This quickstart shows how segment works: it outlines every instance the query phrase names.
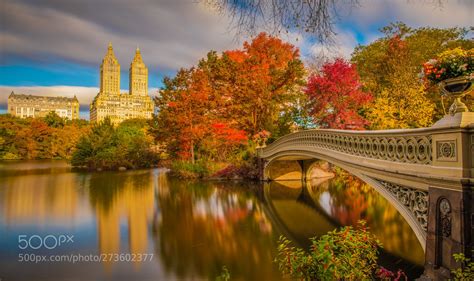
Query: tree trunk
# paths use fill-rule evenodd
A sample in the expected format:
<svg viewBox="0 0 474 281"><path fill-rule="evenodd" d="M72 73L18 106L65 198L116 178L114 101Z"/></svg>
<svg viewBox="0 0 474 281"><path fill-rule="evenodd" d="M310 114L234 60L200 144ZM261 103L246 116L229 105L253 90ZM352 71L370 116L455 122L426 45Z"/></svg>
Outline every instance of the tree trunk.
<svg viewBox="0 0 474 281"><path fill-rule="evenodd" d="M195 163L194 148L194 142L195 141L191 140L191 148L190 146L191 152L190 150L191 154L191 161L193 165Z"/></svg>

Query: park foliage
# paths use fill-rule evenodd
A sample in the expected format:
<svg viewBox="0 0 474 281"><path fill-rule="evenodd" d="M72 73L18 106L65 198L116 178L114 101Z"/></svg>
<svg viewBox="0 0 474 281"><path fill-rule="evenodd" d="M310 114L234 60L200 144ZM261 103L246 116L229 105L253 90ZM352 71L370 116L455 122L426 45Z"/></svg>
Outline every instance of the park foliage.
<svg viewBox="0 0 474 281"><path fill-rule="evenodd" d="M231 178L240 174L239 168L253 162L252 157L260 144L254 138L265 132L269 143L281 136L301 129L316 128L353 129L357 130L372 129L392 129L428 127L445 115L445 105L451 102L449 98L440 96L437 87L426 87L420 79L420 73L424 63L447 52L467 52L474 47L474 42L468 38L468 30L460 28L441 29L437 28L411 28L402 23L394 23L381 29L384 36L370 44L357 46L349 61L340 58L318 61L316 69L305 68L296 47L277 38L261 33L249 42L245 42L241 48L220 53L211 51L193 67L179 70L175 77L164 78L164 86L155 101L159 109L154 128L155 141L164 145L169 159L190 163L174 165L183 168L191 174L193 170L198 170L200 175L217 175ZM229 167L220 170L206 165L211 161L222 163L231 163ZM472 97L466 97L466 105L473 107Z"/></svg>
<svg viewBox="0 0 474 281"><path fill-rule="evenodd" d="M372 280L376 278L384 280L391 280L396 275L392 272L384 268L379 267L377 263L379 249L382 246L375 236L368 231L364 221L360 221L356 227L348 226L330 232L318 238L311 238L311 245L309 251L292 246L290 241L281 235L278 245L278 254L275 260L283 274L298 280ZM400 272L399 275L404 275L404 273Z"/></svg>
<svg viewBox="0 0 474 281"><path fill-rule="evenodd" d="M256 149L266 142L270 143L279 137L298 130L312 128L357 129L393 129L426 127L443 117L450 102L449 97L440 96L438 87L426 87L419 75L424 67L425 77L444 78L434 69L444 69L454 75L472 75L472 56L474 45L466 28L411 28L402 23L394 23L381 29L383 36L369 44L356 47L350 59L336 58L317 62L318 68L304 66L297 47L278 38L261 33L237 49L219 52L211 51L194 66L180 69L173 77L166 77L155 101L159 113L139 130L127 123L116 128L105 124L91 126L83 121L66 121L52 114L42 119L18 119L5 115L0 118L0 158L5 159L44 159L59 158L70 159L78 148L73 164L80 165L115 167L119 158L127 163L123 166L132 167L148 166L137 163L131 151L138 149L138 155L145 152L142 146L148 145L162 148L164 158L174 161L173 168L184 170L183 177L223 177L227 178L254 177ZM449 69L442 63L454 59L459 64L456 69ZM109 138L99 149L93 139ZM474 105L472 97L467 96L464 101L472 110ZM88 145L94 145L92 154ZM111 157L113 151L118 157Z"/></svg>
<svg viewBox="0 0 474 281"><path fill-rule="evenodd" d="M341 129L355 129L359 130L367 127L369 123L361 114L364 107L368 105L372 100L371 93L363 91L359 76L354 65L344 61L343 59L339 58L334 61L323 65L320 73L312 75L309 79L305 92L308 96L311 110L310 114L319 125L319 127Z"/></svg>
<svg viewBox="0 0 474 281"><path fill-rule="evenodd" d="M59 117L56 113L52 112L45 117L33 119L32 118L22 119L8 115L0 115L0 159L8 160L31 159L69 159L75 150L75 146L80 137L84 134L88 132L89 128L88 122L83 120L77 120L69 121Z"/></svg>
<svg viewBox="0 0 474 281"><path fill-rule="evenodd" d="M153 137L148 134L148 125L146 120L140 119L132 119L126 120L115 127L107 117L103 122L92 125L89 132L80 137L76 145L76 149L73 154L71 160L72 165L81 167L105 169L117 169L121 167L129 169L144 168L152 167L157 164L158 158L157 152L153 150Z"/></svg>

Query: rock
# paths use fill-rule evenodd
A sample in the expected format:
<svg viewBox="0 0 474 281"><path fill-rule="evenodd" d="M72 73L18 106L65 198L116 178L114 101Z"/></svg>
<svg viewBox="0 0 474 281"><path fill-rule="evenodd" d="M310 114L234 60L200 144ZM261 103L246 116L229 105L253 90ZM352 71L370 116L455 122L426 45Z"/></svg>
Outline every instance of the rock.
<svg viewBox="0 0 474 281"><path fill-rule="evenodd" d="M97 168L96 170L99 172L103 171L102 170L102 168Z"/></svg>
<svg viewBox="0 0 474 281"><path fill-rule="evenodd" d="M324 178L331 177L331 178L335 176L335 174L333 173L318 167L314 167L311 171L310 178Z"/></svg>
<svg viewBox="0 0 474 281"><path fill-rule="evenodd" d="M125 171L128 169L125 167L119 167L118 170L121 171Z"/></svg>

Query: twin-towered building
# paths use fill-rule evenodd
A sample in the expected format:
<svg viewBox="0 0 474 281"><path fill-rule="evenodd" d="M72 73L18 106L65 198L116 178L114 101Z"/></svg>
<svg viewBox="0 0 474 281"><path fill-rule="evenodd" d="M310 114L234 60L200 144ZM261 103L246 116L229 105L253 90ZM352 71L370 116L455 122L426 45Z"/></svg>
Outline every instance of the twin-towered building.
<svg viewBox="0 0 474 281"><path fill-rule="evenodd" d="M103 120L108 116L115 125L126 119L135 118L143 118L147 119L151 118L154 111L154 104L148 93L148 69L144 63L139 49L137 48L129 69L129 93L120 93L120 65L113 51L113 46L109 43L108 49L100 68L100 91L90 105L90 118L91 122L99 122Z"/></svg>
<svg viewBox="0 0 474 281"><path fill-rule="evenodd" d="M131 118L143 118L147 119L151 118L154 111L154 102L148 94L148 69L144 63L139 49L137 48L129 69L129 93L120 93L120 65L113 51L113 46L109 43L108 49L100 67L100 90L90 105L90 122L101 122L108 116L114 125ZM15 94L12 92L8 99L8 111L11 115L23 118L32 117L43 117L52 111L56 112L60 117L71 119L79 119L79 102L77 98L55 97L38 96Z"/></svg>

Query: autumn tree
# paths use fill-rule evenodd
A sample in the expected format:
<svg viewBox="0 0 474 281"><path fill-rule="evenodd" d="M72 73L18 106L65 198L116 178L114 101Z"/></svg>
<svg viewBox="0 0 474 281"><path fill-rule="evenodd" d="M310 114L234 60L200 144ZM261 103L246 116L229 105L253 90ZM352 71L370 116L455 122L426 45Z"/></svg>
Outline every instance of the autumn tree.
<svg viewBox="0 0 474 281"><path fill-rule="evenodd" d="M355 68L355 66L339 58L332 62L324 64L319 74L314 74L309 78L306 93L308 96L312 107L311 113L318 125L323 128L348 129L362 129L370 123L360 114L364 106L373 99L370 93L363 91L359 76Z"/></svg>
<svg viewBox="0 0 474 281"><path fill-rule="evenodd" d="M277 128L276 124L283 113L294 107L301 95L298 87L303 83L302 79L304 72L303 64L299 58L299 50L292 45L284 42L277 38L269 36L265 33L261 33L250 42L245 42L243 50L228 51L223 54L232 70L232 79L228 83L230 98L229 114L238 122L240 128L253 135L263 130L274 132Z"/></svg>
<svg viewBox="0 0 474 281"><path fill-rule="evenodd" d="M164 87L159 96L155 101L159 109L159 117L158 127L156 132L157 140L166 142L168 147L169 151L183 159L191 160L193 163L195 159L195 148L204 137L209 129L211 123L213 112L213 93L209 85L207 77L203 71L195 68L188 69L181 69L174 78L164 78Z"/></svg>
<svg viewBox="0 0 474 281"><path fill-rule="evenodd" d="M212 123L208 136L202 145L203 153L207 154L210 158L219 161L227 161L231 159L233 153L239 146L246 145L248 140L248 137L245 131L234 128L232 125L224 121L225 122L216 122Z"/></svg>
<svg viewBox="0 0 474 281"><path fill-rule="evenodd" d="M158 141L166 143L171 156L192 161L196 159L209 157L222 159L222 155L227 155L252 136L262 131L276 132L286 134L282 128L290 127L296 122L284 114L296 107L303 94L300 88L304 71L297 48L276 38L261 33L250 42L245 42L242 49L226 51L220 54L211 50L196 66L189 69L182 69L172 78L165 78L163 88L160 92L160 96L155 99L159 112L153 129ZM234 138L240 139L238 143L233 142Z"/></svg>
<svg viewBox="0 0 474 281"><path fill-rule="evenodd" d="M30 118L24 119L8 115L0 115L0 159L70 159L75 149L76 144L81 136L87 133L90 127L87 121L83 120L66 120L58 116L55 114L48 114L46 118Z"/></svg>
<svg viewBox="0 0 474 281"><path fill-rule="evenodd" d="M467 49L474 47L474 42L467 37L467 30L459 28L442 29L434 28L423 28L413 29L402 23L394 23L381 29L385 36L366 46L357 46L352 56L352 62L357 65L357 69L364 85L374 96L374 101L367 113L367 117L371 124L372 129L408 128L425 127L430 125L434 121L441 118L445 113L442 101L437 88L424 89L420 82L419 75L423 63L436 56L444 50L459 47Z"/></svg>

